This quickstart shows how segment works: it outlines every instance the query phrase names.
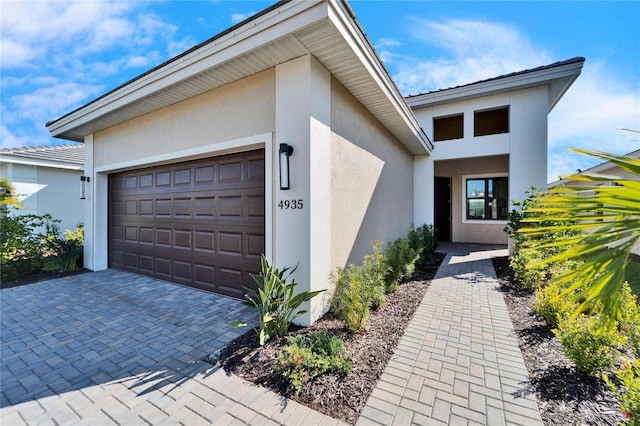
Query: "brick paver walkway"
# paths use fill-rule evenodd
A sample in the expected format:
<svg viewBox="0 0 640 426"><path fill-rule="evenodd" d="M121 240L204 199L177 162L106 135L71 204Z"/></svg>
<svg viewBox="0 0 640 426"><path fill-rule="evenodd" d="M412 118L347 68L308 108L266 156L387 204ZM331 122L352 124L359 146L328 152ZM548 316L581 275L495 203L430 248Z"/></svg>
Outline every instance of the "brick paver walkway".
<svg viewBox="0 0 640 426"><path fill-rule="evenodd" d="M244 331L229 329L231 319L250 319L253 313L235 300L128 273L108 270L0 291L1 314L0 421L4 425L162 425L235 424L336 425L340 422L231 375L200 360ZM505 255L507 250L494 247L448 244L440 247L449 252L363 411L359 424L542 425L506 307L489 257Z"/></svg>
<svg viewBox="0 0 640 426"><path fill-rule="evenodd" d="M504 300L490 258L508 254L502 247L456 244L444 244L438 249L447 251L447 255L370 398L360 417L359 425L375 424L480 425L541 425L542 422Z"/></svg>
<svg viewBox="0 0 640 426"><path fill-rule="evenodd" d="M336 425L337 421L224 372L201 360L247 329L232 330L229 326L232 319L243 319L251 322L255 314L237 300L129 273L109 270L54 280L0 291L0 357L0 423L4 426L23 425L109 425L292 424L319 424Z"/></svg>

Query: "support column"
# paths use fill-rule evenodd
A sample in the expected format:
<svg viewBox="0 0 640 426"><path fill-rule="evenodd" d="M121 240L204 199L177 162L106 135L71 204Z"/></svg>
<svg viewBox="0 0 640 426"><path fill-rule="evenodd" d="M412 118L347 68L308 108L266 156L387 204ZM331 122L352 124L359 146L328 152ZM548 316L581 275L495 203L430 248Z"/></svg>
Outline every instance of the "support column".
<svg viewBox="0 0 640 426"><path fill-rule="evenodd" d="M274 175L274 237L273 261L279 268L298 265L295 275L299 290L320 290L329 288L331 233L330 184L331 180L330 147L331 77L329 72L311 56L307 55L280 65L276 67L276 127L272 160L275 167L279 167L278 156L278 144L287 143L295 149L289 160L291 190L280 190L278 171ZM301 325L309 326L328 309L328 295L324 293L306 306L308 313L298 318L296 322Z"/></svg>

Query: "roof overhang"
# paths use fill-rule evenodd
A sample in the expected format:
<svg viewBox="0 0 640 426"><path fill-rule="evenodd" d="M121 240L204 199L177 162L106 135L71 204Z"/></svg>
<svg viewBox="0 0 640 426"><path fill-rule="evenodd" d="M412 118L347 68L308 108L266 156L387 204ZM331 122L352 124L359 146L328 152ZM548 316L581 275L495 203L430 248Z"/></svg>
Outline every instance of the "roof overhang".
<svg viewBox="0 0 640 426"><path fill-rule="evenodd" d="M557 66L549 66L534 70L527 71L457 87L409 97L407 101L410 106L415 109L423 107L466 100L481 97L541 86L548 86L549 101L548 106L549 113L581 73L585 58L577 58L573 60L566 61Z"/></svg>
<svg viewBox="0 0 640 426"><path fill-rule="evenodd" d="M350 7L344 1L324 0L320 1L280 2L258 14L85 105L47 124L52 136L74 141L83 141L85 136L199 95L227 84L310 53L343 85L396 137L414 154L429 154L433 147L414 115L355 19Z"/></svg>
<svg viewBox="0 0 640 426"><path fill-rule="evenodd" d="M84 164L80 164L76 162L71 162L39 158L33 158L25 156L8 154L0 154L0 162L10 164L17 164L40 167L45 167L68 170L84 170Z"/></svg>

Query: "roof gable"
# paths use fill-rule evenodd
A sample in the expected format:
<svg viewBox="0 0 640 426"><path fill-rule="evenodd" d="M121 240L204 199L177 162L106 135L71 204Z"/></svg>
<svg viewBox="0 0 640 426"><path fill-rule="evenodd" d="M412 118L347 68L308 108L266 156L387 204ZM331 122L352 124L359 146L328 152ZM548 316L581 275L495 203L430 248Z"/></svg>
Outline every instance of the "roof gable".
<svg viewBox="0 0 640 426"><path fill-rule="evenodd" d="M352 11L344 1L326 0L318 2L280 2L216 36L58 119L48 122L47 126L52 136L80 142L87 135L182 101L304 55L311 54L343 85L395 136L414 154L427 154L434 148L357 22Z"/></svg>
<svg viewBox="0 0 640 426"><path fill-rule="evenodd" d="M585 60L583 57L575 57L570 59L534 68L516 72L451 88L443 89L406 97L407 101L412 108L417 108L470 99L546 85L549 87L549 100L548 111L551 111L564 94L579 76Z"/></svg>

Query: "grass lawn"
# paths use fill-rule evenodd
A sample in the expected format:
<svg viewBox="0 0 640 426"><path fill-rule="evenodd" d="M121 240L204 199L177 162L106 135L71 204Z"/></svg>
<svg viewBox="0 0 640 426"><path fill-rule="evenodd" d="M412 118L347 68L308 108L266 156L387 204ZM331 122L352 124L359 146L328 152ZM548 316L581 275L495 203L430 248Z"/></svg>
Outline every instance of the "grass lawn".
<svg viewBox="0 0 640 426"><path fill-rule="evenodd" d="M634 292L640 299L640 256L632 256L632 257L626 268L626 279L629 283L631 288Z"/></svg>

